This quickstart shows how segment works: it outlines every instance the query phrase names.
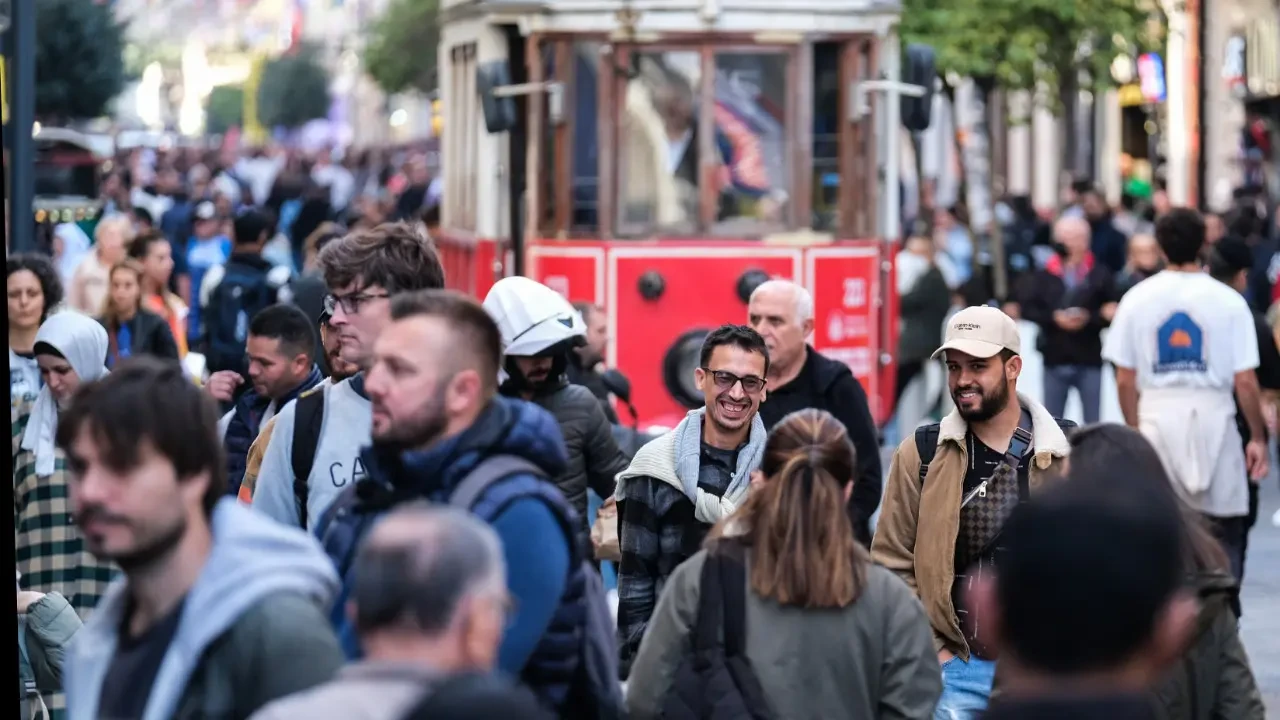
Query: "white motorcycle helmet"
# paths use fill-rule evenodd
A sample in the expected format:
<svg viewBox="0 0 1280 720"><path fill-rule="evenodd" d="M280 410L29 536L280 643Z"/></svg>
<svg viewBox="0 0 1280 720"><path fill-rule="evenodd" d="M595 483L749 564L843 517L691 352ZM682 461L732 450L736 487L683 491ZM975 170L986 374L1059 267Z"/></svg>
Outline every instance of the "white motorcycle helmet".
<svg viewBox="0 0 1280 720"><path fill-rule="evenodd" d="M582 317L561 294L527 277L514 276L501 279L493 285L483 302L483 306L498 326L503 341L504 361L499 380L502 384L512 379L522 383L524 378L517 378L512 364L505 358L551 356L557 359L556 370L550 377L556 377L563 374L568 352L574 347L586 343L586 329Z"/></svg>

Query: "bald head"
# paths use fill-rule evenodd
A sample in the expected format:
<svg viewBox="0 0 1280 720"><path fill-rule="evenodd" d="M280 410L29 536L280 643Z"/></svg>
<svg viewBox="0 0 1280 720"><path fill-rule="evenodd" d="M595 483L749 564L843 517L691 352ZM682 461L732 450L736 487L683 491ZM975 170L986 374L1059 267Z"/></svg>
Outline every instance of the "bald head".
<svg viewBox="0 0 1280 720"><path fill-rule="evenodd" d="M1055 241L1065 247L1069 257L1079 257L1089 250L1091 235L1091 228L1087 220L1078 216L1069 216L1058 219L1053 227L1053 236Z"/></svg>
<svg viewBox="0 0 1280 720"><path fill-rule="evenodd" d="M770 355L770 372L786 379L790 372L799 368L806 358L806 341L813 329L814 306L812 296L807 289L796 283L785 280L769 280L759 285L751 294L748 305L748 322L764 339Z"/></svg>
<svg viewBox="0 0 1280 720"><path fill-rule="evenodd" d="M441 635L453 626L456 614L466 598L475 595L498 595L505 592L505 567L499 539L491 528L470 513L454 508L415 503L392 512L375 526L360 548L355 565L359 571L351 599L355 606L356 624L361 634L392 630L414 632L430 636Z"/></svg>

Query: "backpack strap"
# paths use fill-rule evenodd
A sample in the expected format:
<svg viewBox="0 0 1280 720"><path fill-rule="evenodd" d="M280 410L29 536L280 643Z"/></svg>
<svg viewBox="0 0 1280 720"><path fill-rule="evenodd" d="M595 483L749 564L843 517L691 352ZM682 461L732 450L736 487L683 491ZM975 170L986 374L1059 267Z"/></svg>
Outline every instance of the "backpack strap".
<svg viewBox="0 0 1280 720"><path fill-rule="evenodd" d="M486 490L500 480L519 474L527 474L547 478L546 473L538 466L525 458L514 455L502 454L486 458L470 471L451 493L449 500L451 506L469 510L473 507Z"/></svg>
<svg viewBox="0 0 1280 720"><path fill-rule="evenodd" d="M700 654L712 651L721 644L720 629L724 621L724 591L722 585L722 573L720 569L723 559L719 553L709 551L706 556L700 577L699 606L694 637L694 650Z"/></svg>
<svg viewBox="0 0 1280 720"><path fill-rule="evenodd" d="M936 453L940 431L940 423L934 423L918 427L915 432L915 441L920 461L918 474L921 485L925 482L929 466Z"/></svg>
<svg viewBox="0 0 1280 720"><path fill-rule="evenodd" d="M723 558L719 564L721 588L723 588L725 653L727 658L746 656L746 596L748 591L744 552L742 546L735 543L731 552Z"/></svg>
<svg viewBox="0 0 1280 720"><path fill-rule="evenodd" d="M325 405L325 387L318 387L301 395L296 399L291 460L294 477L293 485L295 501L298 508L300 527L306 529L308 525L308 516L307 503L309 492L308 480L313 468L323 421Z"/></svg>
<svg viewBox="0 0 1280 720"><path fill-rule="evenodd" d="M700 579L699 611L695 636L695 650L708 651L722 646L726 658L744 655L746 632L746 596L748 592L744 549L738 542L724 541L718 543L707 553Z"/></svg>

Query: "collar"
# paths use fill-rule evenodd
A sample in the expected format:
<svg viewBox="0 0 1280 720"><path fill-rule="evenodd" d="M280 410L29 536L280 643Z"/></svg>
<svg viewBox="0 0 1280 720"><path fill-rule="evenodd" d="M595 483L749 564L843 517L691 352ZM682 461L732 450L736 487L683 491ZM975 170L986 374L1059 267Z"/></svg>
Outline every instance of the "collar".
<svg viewBox="0 0 1280 720"><path fill-rule="evenodd" d="M338 674L345 679L359 679L424 683L436 681L445 674L440 671L425 664L402 661L367 659L341 667Z"/></svg>
<svg viewBox="0 0 1280 720"><path fill-rule="evenodd" d="M1053 254L1046 263L1045 270L1051 274L1061 278L1066 270L1063 258L1059 255ZM1078 275L1086 275L1092 271L1095 263L1095 259L1093 253L1089 250L1085 255L1081 263L1082 271L1078 270Z"/></svg>
<svg viewBox="0 0 1280 720"><path fill-rule="evenodd" d="M1054 419L1042 405L1018 392L1017 397L1020 403L1032 416L1034 463L1041 470L1048 468L1053 459L1065 457L1069 454L1070 445L1065 434ZM968 425L958 411L954 409L940 422L938 442L939 446L948 441L964 445L968 432Z"/></svg>

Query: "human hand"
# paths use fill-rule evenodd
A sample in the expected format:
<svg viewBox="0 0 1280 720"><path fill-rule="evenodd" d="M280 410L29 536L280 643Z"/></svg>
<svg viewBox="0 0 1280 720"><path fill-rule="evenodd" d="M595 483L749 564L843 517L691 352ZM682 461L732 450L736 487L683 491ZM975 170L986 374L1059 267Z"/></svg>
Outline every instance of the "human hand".
<svg viewBox="0 0 1280 720"><path fill-rule="evenodd" d="M236 388L243 384L244 380L239 374L233 371L219 371L212 374L205 385L206 391L215 399L221 402L228 402L232 400Z"/></svg>
<svg viewBox="0 0 1280 720"><path fill-rule="evenodd" d="M1247 444L1245 450L1247 469L1251 479L1261 480L1269 473L1269 450L1265 441L1261 439L1251 439Z"/></svg>
<svg viewBox="0 0 1280 720"><path fill-rule="evenodd" d="M22 614L27 613L30 606L44 597L44 593L31 591L17 590L17 613Z"/></svg>

